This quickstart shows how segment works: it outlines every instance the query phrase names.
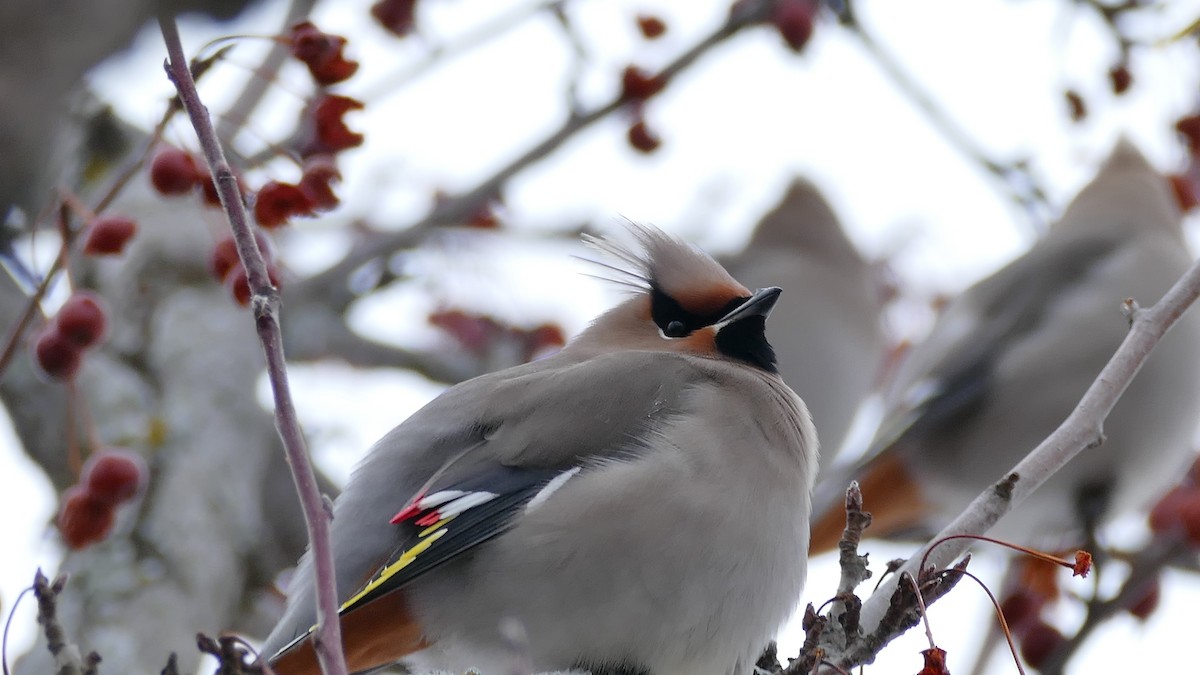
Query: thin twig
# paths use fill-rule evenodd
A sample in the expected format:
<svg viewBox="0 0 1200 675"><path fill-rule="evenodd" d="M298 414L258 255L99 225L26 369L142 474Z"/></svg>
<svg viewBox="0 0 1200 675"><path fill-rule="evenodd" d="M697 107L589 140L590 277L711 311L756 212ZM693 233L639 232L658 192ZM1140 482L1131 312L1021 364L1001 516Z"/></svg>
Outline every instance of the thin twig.
<svg viewBox="0 0 1200 675"><path fill-rule="evenodd" d="M266 266L249 223L236 178L227 162L207 111L199 97L186 60L174 17L160 15L159 22L169 56L167 69L194 127L230 223L241 261L247 272L255 323L266 359L268 376L274 396L276 424L294 477L305 517L315 569L317 602L317 623L314 645L322 670L327 675L346 675L347 671L341 639L333 555L329 539L329 518L324 506L290 394L279 323L279 293L270 283Z"/></svg>
<svg viewBox="0 0 1200 675"><path fill-rule="evenodd" d="M291 53L283 44L275 43L271 48L232 104L221 117L217 126L217 136L226 144L231 143L264 98L267 90ZM283 26L285 30L310 13L316 0L292 0L285 15Z"/></svg>
<svg viewBox="0 0 1200 675"><path fill-rule="evenodd" d="M433 70L435 66L453 57L482 46L538 13L564 4L564 0L538 0L505 13L449 42L433 46L417 63L407 64L369 84L363 88L359 98L370 103L383 99L415 80Z"/></svg>
<svg viewBox="0 0 1200 675"><path fill-rule="evenodd" d="M8 664L7 651L9 632L13 618L24 597L29 593L33 591L33 587L29 586L22 590L14 602L6 619L3 634L2 640L0 640L0 666L4 675L10 675Z"/></svg>
<svg viewBox="0 0 1200 675"><path fill-rule="evenodd" d="M551 154L576 134L630 104L619 92L611 101L583 114L569 116L561 126L531 148L472 189L445 201L421 220L407 228L380 236L372 245L353 250L343 259L326 270L296 285L297 293L304 297L318 297L335 292L355 270L375 260L412 245L435 227L461 221L469 217L480 204L498 194L500 190L513 176ZM728 20L661 70L655 77L668 81L715 47L747 27L761 23L770 15L774 3L766 0L741 4L736 12L732 12Z"/></svg>
<svg viewBox="0 0 1200 675"><path fill-rule="evenodd" d="M918 562L927 558L932 567L945 567L948 562L962 555L970 546L969 540L962 539L940 543L935 551L928 552L936 543L956 535L984 533L1005 514L1078 454L1097 443L1103 422L1158 342L1200 295L1200 262L1196 262L1158 302L1149 308L1131 310L1131 327L1123 342L1065 421L1012 469L1009 477L983 492L957 517L905 564L905 570L916 574ZM896 582L890 579L863 604L863 621L865 626L877 625L886 612Z"/></svg>
<svg viewBox="0 0 1200 675"><path fill-rule="evenodd" d="M849 1L840 17L842 26L856 37L880 68L956 150L987 171L1026 212L1030 220L1039 231L1044 229L1049 201L1044 191L1033 177L1028 167L1022 162L1004 164L991 159L959 125L949 116L944 107L934 101L931 95L902 68L894 54L889 53L858 21Z"/></svg>

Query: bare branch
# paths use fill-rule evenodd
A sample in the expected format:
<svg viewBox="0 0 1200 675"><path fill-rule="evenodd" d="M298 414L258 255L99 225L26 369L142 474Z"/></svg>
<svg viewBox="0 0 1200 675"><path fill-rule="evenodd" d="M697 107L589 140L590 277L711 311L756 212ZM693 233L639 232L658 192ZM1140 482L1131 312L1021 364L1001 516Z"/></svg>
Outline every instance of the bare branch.
<svg viewBox="0 0 1200 675"><path fill-rule="evenodd" d="M266 358L268 376L274 396L276 422L293 474L304 512L315 565L317 597L317 623L315 648L323 672L329 675L345 675L347 671L341 640L332 549L329 540L329 517L324 507L290 394L278 317L280 300L278 291L271 285L265 263L250 226L236 178L227 162L207 111L199 98L187 62L174 18L160 15L159 22L169 55L168 70L196 132L231 226L241 261L247 272L255 321Z"/></svg>
<svg viewBox="0 0 1200 675"><path fill-rule="evenodd" d="M1131 318L1131 328L1124 341L1066 420L1011 471L1010 476L978 496L970 506L911 558L902 569L916 575L919 560L927 558L930 565L938 569L963 554L970 546L969 540L941 541L956 535L983 533L1076 455L1100 442L1103 422L1148 357L1153 348L1200 294L1200 261L1192 266L1156 304L1147 309L1138 309L1131 299L1125 302ZM875 626L882 620L896 586L895 578L887 580L863 605L864 626ZM934 542L942 542L931 552Z"/></svg>
<svg viewBox="0 0 1200 675"><path fill-rule="evenodd" d="M303 282L302 294L317 295L323 292L336 293L350 273L375 259L389 255L408 246L432 228L465 220L486 200L495 196L513 176L551 154L573 136L630 103L619 93L607 103L585 113L569 116L559 128L521 155L473 188L444 202L418 222L402 230L384 235L368 247L356 249L335 265ZM770 14L774 3L768 0L738 3L737 11L732 12L727 21L661 70L655 77L665 82L691 66L702 56L745 28L763 22Z"/></svg>

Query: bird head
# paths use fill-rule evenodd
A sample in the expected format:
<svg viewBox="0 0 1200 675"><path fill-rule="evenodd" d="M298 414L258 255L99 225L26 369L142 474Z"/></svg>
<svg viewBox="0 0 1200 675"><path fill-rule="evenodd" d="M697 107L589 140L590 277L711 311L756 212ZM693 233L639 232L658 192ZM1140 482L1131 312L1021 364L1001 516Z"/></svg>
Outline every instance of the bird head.
<svg viewBox="0 0 1200 675"><path fill-rule="evenodd" d="M765 321L782 291L775 287L751 291L737 281L714 259L699 249L653 228L630 224L629 229L637 243L637 247L628 247L609 239L588 238L588 244L618 260L615 264L593 261L615 276L604 277L634 291L633 297L597 318L576 340L572 348L580 351L638 350L669 351L740 362L770 373L776 372L774 351L765 336Z"/></svg>

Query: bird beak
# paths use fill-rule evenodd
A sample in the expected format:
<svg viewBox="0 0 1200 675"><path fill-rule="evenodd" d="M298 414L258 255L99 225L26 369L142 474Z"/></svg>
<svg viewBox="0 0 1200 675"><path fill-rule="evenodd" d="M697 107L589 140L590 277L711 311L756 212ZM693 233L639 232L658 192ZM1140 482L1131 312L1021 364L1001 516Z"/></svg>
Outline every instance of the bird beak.
<svg viewBox="0 0 1200 675"><path fill-rule="evenodd" d="M724 317L718 323L721 327L749 317L760 316L765 318L769 316L782 292L780 287L768 287L755 291L751 298Z"/></svg>

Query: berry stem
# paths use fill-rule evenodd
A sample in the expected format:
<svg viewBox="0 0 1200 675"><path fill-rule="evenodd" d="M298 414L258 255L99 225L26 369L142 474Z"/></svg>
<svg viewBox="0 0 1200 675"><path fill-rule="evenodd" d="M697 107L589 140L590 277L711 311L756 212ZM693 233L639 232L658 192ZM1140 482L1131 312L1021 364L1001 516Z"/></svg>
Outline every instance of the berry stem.
<svg viewBox="0 0 1200 675"><path fill-rule="evenodd" d="M160 15L159 24L168 52L167 70L195 130L233 232L240 259L247 272L256 327L265 354L268 375L274 396L276 422L293 475L304 512L316 572L317 624L314 644L322 671L327 675L347 675L347 670L343 650L338 614L333 554L329 539L329 517L324 507L290 393L279 322L279 293L270 283L267 268L250 226L237 181L227 161L206 108L200 99L185 56L175 20L169 15Z"/></svg>

